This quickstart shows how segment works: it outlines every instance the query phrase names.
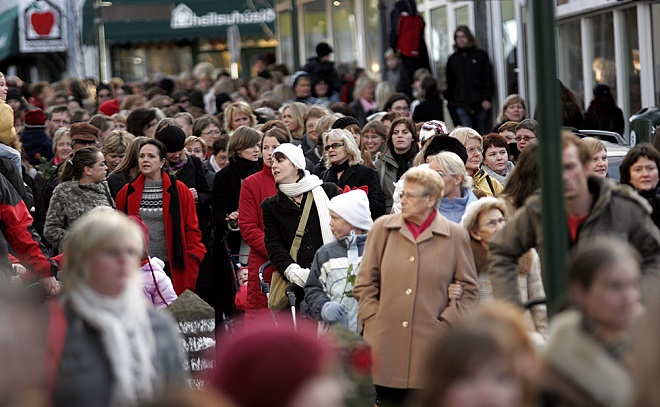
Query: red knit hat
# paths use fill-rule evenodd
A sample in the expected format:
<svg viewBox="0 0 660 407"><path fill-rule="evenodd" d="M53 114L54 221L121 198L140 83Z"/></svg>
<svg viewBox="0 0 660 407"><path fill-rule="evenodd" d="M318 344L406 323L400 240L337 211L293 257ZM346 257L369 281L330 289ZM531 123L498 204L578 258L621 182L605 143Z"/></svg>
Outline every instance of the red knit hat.
<svg viewBox="0 0 660 407"><path fill-rule="evenodd" d="M305 383L320 374L334 355L332 347L323 339L317 338L315 331L296 330L280 323L279 327L273 327L269 318L252 323L236 335L224 337L217 347L216 369L210 382L214 387L230 397L240 407L286 407Z"/></svg>
<svg viewBox="0 0 660 407"><path fill-rule="evenodd" d="M101 113L108 116L111 116L120 112L120 107L119 100L117 99L112 99L102 103L97 110Z"/></svg>
<svg viewBox="0 0 660 407"><path fill-rule="evenodd" d="M25 115L24 122L26 128L42 127L45 126L46 116L42 109L38 109L28 111Z"/></svg>

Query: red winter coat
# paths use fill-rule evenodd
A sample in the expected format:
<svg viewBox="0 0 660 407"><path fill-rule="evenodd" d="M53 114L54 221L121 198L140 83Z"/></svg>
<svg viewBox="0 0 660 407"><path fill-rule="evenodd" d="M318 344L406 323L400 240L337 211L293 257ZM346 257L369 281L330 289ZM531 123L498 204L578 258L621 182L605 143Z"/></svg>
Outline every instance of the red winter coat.
<svg viewBox="0 0 660 407"><path fill-rule="evenodd" d="M239 202L239 226L243 239L251 248L248 261L248 286L246 318L255 317L268 312L268 305L266 296L261 291L260 282L258 272L261 265L269 260L264 241L264 226L261 207L263 200L277 193L276 185L270 167L265 165L261 171L246 178L242 183ZM264 273L265 280L270 283L272 273L275 269L271 265Z"/></svg>
<svg viewBox="0 0 660 407"><path fill-rule="evenodd" d="M163 215L168 256L174 289L177 295L181 295L186 289L194 290L199 270L199 266L206 252L206 248L201 242L201 233L198 227L198 222L193 195L188 188L181 181L175 181L180 203L180 229L182 233L182 240L185 269L177 268L173 261L174 257L173 236L174 231L170 207L172 183L167 173L162 172L163 192ZM141 174L132 182L124 186L117 195L116 204L118 210L130 215L139 216L140 206L145 181L145 177Z"/></svg>

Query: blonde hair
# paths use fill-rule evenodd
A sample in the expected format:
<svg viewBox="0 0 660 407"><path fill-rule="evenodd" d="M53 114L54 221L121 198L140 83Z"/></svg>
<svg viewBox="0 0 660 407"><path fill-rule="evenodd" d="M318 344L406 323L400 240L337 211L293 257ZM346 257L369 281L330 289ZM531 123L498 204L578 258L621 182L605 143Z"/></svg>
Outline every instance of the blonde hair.
<svg viewBox="0 0 660 407"><path fill-rule="evenodd" d="M356 80L353 94L353 98L357 101L362 98L362 95L366 89L370 86L376 87L376 82L372 79L367 76L363 76Z"/></svg>
<svg viewBox="0 0 660 407"><path fill-rule="evenodd" d="M286 104L281 107L279 111L281 116L283 117L286 109L289 109L292 117L296 122L297 126L296 130L290 132L294 139L301 139L305 130L305 123L304 119L309 109L305 104L298 102L292 102Z"/></svg>
<svg viewBox="0 0 660 407"><path fill-rule="evenodd" d="M208 150L208 146L206 142L205 142L203 138L194 136L190 136L185 139L184 146L186 147L196 142L198 142L201 144L203 152L206 156Z"/></svg>
<svg viewBox="0 0 660 407"><path fill-rule="evenodd" d="M502 110L497 119L498 124L508 120L504 113L507 108L511 105L515 103L520 104L525 112L525 118L527 114L527 110L526 105L524 99L520 95L516 94L511 94L505 98L503 105Z"/></svg>
<svg viewBox="0 0 660 407"><path fill-rule="evenodd" d="M89 279L89 261L102 250L120 242L128 243L134 251L135 271L133 277L138 278L139 261L144 248L143 235L138 225L123 214L106 210L93 210L76 221L72 226L63 246L65 255L63 269L61 273L62 281L67 289L72 289Z"/></svg>
<svg viewBox="0 0 660 407"><path fill-rule="evenodd" d="M55 152L55 150L60 138L66 135L70 135L70 132L69 127L61 127L54 133L52 143L53 152Z"/></svg>
<svg viewBox="0 0 660 407"><path fill-rule="evenodd" d="M465 146L468 140L473 139L478 141L483 147L483 140L480 134L475 130L471 128L467 127L457 127L451 132L449 136L457 139Z"/></svg>
<svg viewBox="0 0 660 407"><path fill-rule="evenodd" d="M109 134L104 140L104 142L101 151L104 155L112 153L120 154L124 154L129 145L135 138L135 136L128 132L123 130L112 130Z"/></svg>
<svg viewBox="0 0 660 407"><path fill-rule="evenodd" d="M360 150L352 135L349 131L342 129L333 129L324 133L323 137L324 145L328 145L332 143L332 141L339 141L344 143L344 147L348 155L348 162L350 167L358 164L362 164L363 161ZM327 159L327 154L323 154L326 158L328 167L333 166Z"/></svg>
<svg viewBox="0 0 660 407"><path fill-rule="evenodd" d="M249 104L243 101L239 101L230 104L225 108L224 115L224 130L228 133L236 130L231 127L232 115L236 112L248 116L250 122L249 127L253 127L257 124L257 120Z"/></svg>
<svg viewBox="0 0 660 407"><path fill-rule="evenodd" d="M433 195L436 197L435 206L435 210L439 207L443 194L445 185L441 176L437 172L427 168L413 167L404 174L404 183L415 183L419 185L424 189L424 193L428 195Z"/></svg>
<svg viewBox="0 0 660 407"><path fill-rule="evenodd" d="M585 146L589 153L591 157L600 152L601 151L607 151L606 147L602 141L596 138L592 137L585 137L580 139L580 143Z"/></svg>
<svg viewBox="0 0 660 407"><path fill-rule="evenodd" d="M431 157L431 162L434 161L438 163L444 171L451 175L460 175L464 178L461 183L461 188L471 188L474 180L468 175L462 160L457 154L447 151L443 151L434 156Z"/></svg>

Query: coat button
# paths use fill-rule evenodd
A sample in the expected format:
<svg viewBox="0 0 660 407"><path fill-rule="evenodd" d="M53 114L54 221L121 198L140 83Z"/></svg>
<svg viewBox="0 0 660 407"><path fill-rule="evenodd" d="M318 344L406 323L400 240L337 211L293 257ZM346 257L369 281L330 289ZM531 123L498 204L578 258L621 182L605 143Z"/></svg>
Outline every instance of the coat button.
<svg viewBox="0 0 660 407"><path fill-rule="evenodd" d="M414 256L410 256L409 260L410 262L414 262L415 261L415 257Z"/></svg>
<svg viewBox="0 0 660 407"><path fill-rule="evenodd" d="M407 328L409 323L406 321L405 320L402 324L403 327L406 328Z"/></svg>
<svg viewBox="0 0 660 407"><path fill-rule="evenodd" d="M409 288L408 289L407 288L405 292L406 294L407 295L411 295L413 291L413 290Z"/></svg>

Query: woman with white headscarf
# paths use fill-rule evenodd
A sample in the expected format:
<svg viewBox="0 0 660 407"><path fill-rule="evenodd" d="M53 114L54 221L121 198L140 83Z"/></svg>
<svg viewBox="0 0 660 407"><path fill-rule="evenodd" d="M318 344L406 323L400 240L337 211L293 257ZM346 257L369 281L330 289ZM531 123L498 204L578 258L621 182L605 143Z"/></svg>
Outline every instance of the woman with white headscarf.
<svg viewBox="0 0 660 407"><path fill-rule="evenodd" d="M264 226L264 240L269 259L283 278L296 285L296 297L301 301L304 297L303 291L315 253L321 246L334 240L330 227L329 200L341 192L334 183L324 183L316 176L305 170L306 162L302 149L292 144L287 143L275 148L271 168L278 190L277 194L267 199L261 204ZM314 199L295 260L290 253L305 204L309 199Z"/></svg>

